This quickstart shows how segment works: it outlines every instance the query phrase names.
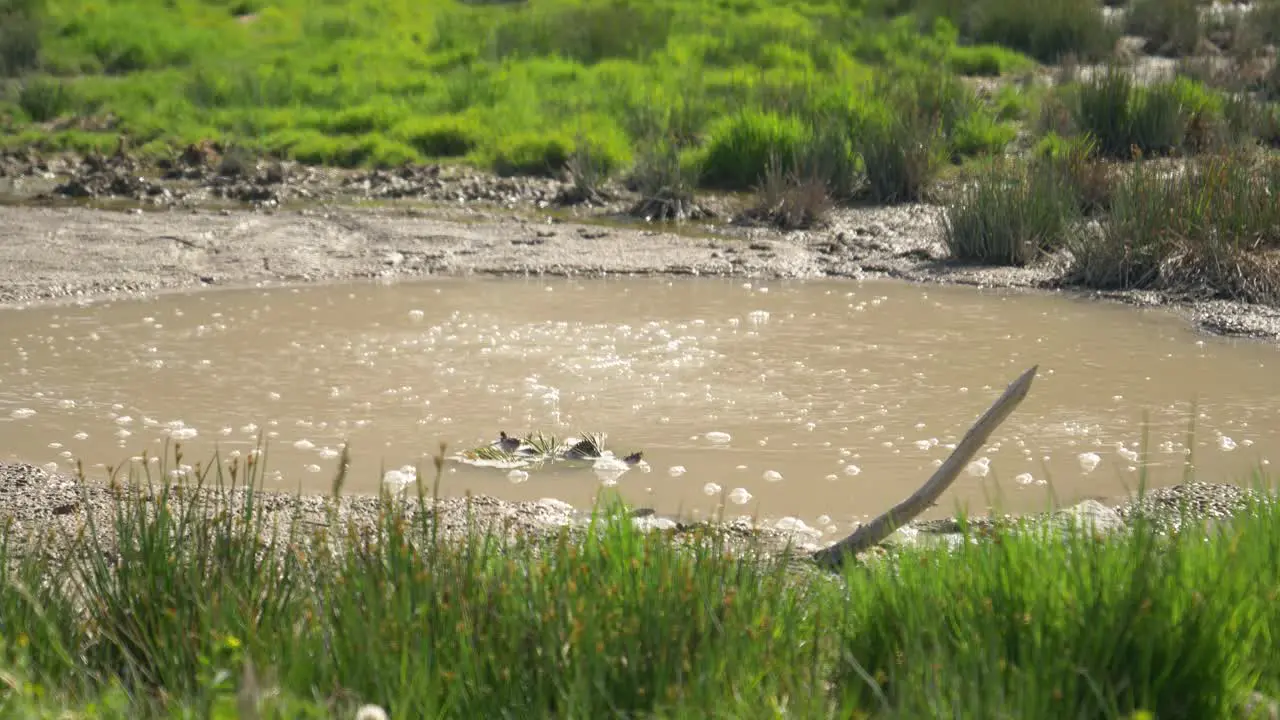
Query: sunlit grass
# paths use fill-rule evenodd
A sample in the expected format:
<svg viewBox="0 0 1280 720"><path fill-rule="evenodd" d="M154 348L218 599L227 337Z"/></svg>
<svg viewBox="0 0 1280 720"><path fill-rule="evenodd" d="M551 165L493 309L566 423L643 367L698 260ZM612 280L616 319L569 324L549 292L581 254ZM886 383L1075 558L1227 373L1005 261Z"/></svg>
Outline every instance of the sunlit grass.
<svg viewBox="0 0 1280 720"><path fill-rule="evenodd" d="M0 100L17 111L13 134L33 132L21 142L54 148L89 147L93 136L129 135L135 148L155 143L173 147L210 138L315 164L392 165L407 161L461 159L510 173L557 173L580 142L614 167L625 168L642 151L656 128L704 143L719 119L739 113L776 112L783 127L832 109L865 113L881 104L869 83L878 76L946 75L951 67L991 75L1033 65L1019 53L988 46L959 46L955 30L944 22L927 29L913 17L894 18L884 9L829 0L746 1L729 6L709 0L558 0L518 4L346 0L314 4L293 0L265 5L207 0L173 4L47 0L44 11L21 15L39 28L35 49L11 61L25 78ZM708 165L708 182L748 187L756 182L763 160L756 167ZM966 113L989 112L975 103Z"/></svg>
<svg viewBox="0 0 1280 720"><path fill-rule="evenodd" d="M384 494L367 526L305 523L262 502L260 460L250 464L211 463L183 486L154 486L141 477L98 517L113 532L60 537L35 545L6 531L0 553L0 710L12 717L69 710L71 717L253 717L352 717L360 704L377 703L396 717L1108 717L1228 717L1251 692L1280 693L1280 603L1280 508L1260 503L1217 532L1164 534L1140 519L1128 532L1103 538L1086 527L1012 525L950 548L904 549L833 576L711 530L680 543L636 530L620 507L606 500L584 530L510 538L474 529L447 537L429 508L436 490L422 486L407 501ZM180 500L204 492L203 505Z"/></svg>

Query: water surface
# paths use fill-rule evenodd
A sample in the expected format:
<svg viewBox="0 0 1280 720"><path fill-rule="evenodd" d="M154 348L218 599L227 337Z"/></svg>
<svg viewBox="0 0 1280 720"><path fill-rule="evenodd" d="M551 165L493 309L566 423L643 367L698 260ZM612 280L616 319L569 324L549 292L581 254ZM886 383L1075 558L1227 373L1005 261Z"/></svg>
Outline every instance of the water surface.
<svg viewBox="0 0 1280 720"><path fill-rule="evenodd" d="M148 299L0 312L0 456L68 467L81 457L93 477L146 449L155 454L166 438L181 438L190 463L214 450L248 452L261 432L270 442L271 487L327 491L342 442L350 440L354 459L348 491L375 491L384 471L415 463L445 440L454 451L491 441L499 433L599 431L618 456L641 449L648 463L611 480L626 499L668 512L712 511L724 497L730 513L792 516L833 532L888 507L921 484L977 416L1029 365L1042 368L1031 395L982 453L987 463L962 477L932 514L951 513L959 502L978 512L995 502L1008 512L1044 509L1051 488L1062 501L1116 496L1137 483L1145 413L1153 484L1178 482L1188 455L1187 432L1195 404L1194 462L1202 479L1239 482L1280 451L1277 349L1253 342L1201 337L1169 313L1042 295L872 281L750 282L701 279L453 279L391 284L356 284L161 295ZM591 468L552 466L513 483L505 470L449 464L441 489L448 494L472 491L513 499L554 497L585 506L603 486Z"/></svg>

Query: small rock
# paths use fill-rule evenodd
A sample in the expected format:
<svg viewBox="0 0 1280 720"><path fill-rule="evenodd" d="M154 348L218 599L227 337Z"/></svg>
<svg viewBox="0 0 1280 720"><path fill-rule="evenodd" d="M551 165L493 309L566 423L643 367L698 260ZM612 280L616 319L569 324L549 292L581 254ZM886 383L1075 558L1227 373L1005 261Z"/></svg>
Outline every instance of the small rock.
<svg viewBox="0 0 1280 720"><path fill-rule="evenodd" d="M1053 518L1064 524L1069 523L1081 528L1088 528L1097 533L1108 534L1125 529L1125 523L1119 512L1095 500L1090 499L1054 513Z"/></svg>

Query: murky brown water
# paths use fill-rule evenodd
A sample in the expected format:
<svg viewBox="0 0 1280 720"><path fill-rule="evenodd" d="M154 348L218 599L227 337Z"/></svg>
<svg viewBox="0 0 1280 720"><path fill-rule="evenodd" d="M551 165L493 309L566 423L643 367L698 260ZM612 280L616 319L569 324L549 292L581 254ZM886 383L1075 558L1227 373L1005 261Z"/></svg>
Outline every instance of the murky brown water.
<svg viewBox="0 0 1280 720"><path fill-rule="evenodd" d="M603 431L617 456L642 448L648 462L613 479L625 498L669 512L714 509L708 482L745 504L728 503L731 512L794 517L824 529L881 511L920 484L970 424L1020 371L1038 362L1042 369L1031 396L986 449L989 473L965 474L934 514L950 512L958 501L980 511L996 500L1008 511L1044 509L1050 485L1062 501L1120 494L1138 482L1136 455L1148 411L1154 484L1180 480L1192 400L1198 402L1195 462L1204 479L1246 481L1259 462L1280 455L1279 351L1257 343L1197 337L1170 314L1053 297L883 282L836 281L754 284L703 279L529 280L448 279L396 285L371 284L215 292L71 307L0 311L0 457L73 465L121 464L146 447L156 453L166 435L184 436L188 459L204 459L214 449L249 451L259 430L270 436L272 484L283 489L328 489L342 441L351 440L355 460L349 490L374 491L385 469L413 463L446 439L456 451L491 440L499 433ZM444 493L482 492L512 499L554 497L586 505L603 484L590 467L548 466L516 484L506 470L452 464L443 484ZM1086 473L1083 453L1096 453L1102 462ZM714 443L707 433L728 433L728 443Z"/></svg>

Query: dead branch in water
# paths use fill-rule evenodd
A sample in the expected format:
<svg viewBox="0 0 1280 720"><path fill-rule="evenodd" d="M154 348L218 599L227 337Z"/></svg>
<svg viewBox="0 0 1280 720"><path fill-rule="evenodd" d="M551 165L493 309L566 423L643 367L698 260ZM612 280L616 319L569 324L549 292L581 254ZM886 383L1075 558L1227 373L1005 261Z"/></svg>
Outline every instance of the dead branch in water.
<svg viewBox="0 0 1280 720"><path fill-rule="evenodd" d="M833 569L838 568L846 559L877 545L903 525L909 522L933 504L940 495L948 489L997 427L1001 425L1028 394L1039 365L1029 369L1010 385L1003 394L970 429L952 453L927 482L908 498L871 522L858 528L855 532L833 545L814 553L813 558L818 564Z"/></svg>

